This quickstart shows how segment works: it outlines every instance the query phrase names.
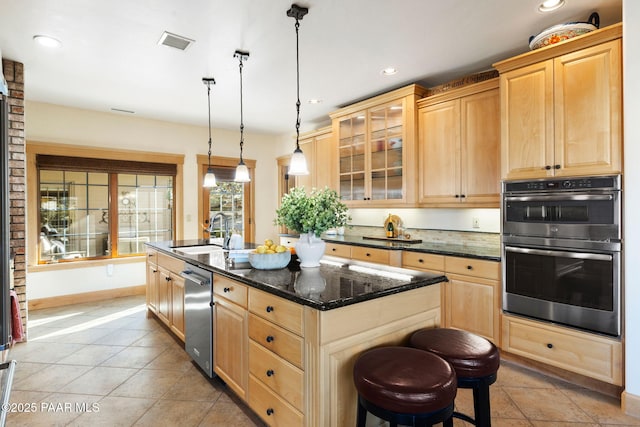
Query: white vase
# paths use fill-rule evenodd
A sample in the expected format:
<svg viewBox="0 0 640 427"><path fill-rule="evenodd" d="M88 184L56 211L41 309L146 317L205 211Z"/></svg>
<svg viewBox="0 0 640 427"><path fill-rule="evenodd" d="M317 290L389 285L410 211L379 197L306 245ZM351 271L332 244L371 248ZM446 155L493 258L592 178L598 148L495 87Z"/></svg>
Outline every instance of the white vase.
<svg viewBox="0 0 640 427"><path fill-rule="evenodd" d="M326 245L324 241L315 235L312 231L311 233L302 233L295 245L296 254L300 260L300 267L317 267L320 265L319 261L324 254Z"/></svg>

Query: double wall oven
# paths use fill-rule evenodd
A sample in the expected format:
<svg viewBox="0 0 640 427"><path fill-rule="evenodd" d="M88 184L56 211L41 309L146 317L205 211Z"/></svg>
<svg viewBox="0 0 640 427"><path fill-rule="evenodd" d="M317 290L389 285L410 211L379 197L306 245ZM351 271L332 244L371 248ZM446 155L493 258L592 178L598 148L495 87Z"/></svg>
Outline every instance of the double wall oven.
<svg viewBox="0 0 640 427"><path fill-rule="evenodd" d="M567 325L589 331L615 336L621 333L621 197L621 176L564 178L503 182L502 195L503 311Z"/></svg>

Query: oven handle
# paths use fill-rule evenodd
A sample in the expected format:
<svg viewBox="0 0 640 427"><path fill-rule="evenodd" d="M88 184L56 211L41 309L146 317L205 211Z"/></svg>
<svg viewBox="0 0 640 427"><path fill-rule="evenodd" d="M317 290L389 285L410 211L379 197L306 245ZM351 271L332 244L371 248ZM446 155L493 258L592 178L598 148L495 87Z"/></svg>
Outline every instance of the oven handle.
<svg viewBox="0 0 640 427"><path fill-rule="evenodd" d="M505 251L510 252L548 256L555 256L559 255L563 257L570 258L590 260L612 261L613 257L610 255L578 252L574 252L551 250L547 250L530 248L526 248L505 246Z"/></svg>
<svg viewBox="0 0 640 427"><path fill-rule="evenodd" d="M541 195L527 196L505 196L505 201L510 202L520 202L543 201L610 201L614 199L614 196L610 194L600 195L578 194L572 195L568 194L562 195L549 195L545 196Z"/></svg>

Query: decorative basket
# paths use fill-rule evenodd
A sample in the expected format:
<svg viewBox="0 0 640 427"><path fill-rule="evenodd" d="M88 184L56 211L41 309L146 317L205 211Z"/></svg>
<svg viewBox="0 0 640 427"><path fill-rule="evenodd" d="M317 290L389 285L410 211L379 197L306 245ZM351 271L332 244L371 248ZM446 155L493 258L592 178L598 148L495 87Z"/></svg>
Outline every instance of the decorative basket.
<svg viewBox="0 0 640 427"><path fill-rule="evenodd" d="M529 46L531 50L533 50L544 47L564 41L580 35L588 33L599 28L599 14L595 12L589 16L588 22L571 22L550 27L546 29L537 35L529 37Z"/></svg>

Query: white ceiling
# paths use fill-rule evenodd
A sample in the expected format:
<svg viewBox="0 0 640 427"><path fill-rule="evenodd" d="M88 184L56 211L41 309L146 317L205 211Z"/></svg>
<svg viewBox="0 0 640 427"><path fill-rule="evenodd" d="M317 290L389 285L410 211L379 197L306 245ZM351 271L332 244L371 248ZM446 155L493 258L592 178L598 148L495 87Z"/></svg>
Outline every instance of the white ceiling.
<svg viewBox="0 0 640 427"><path fill-rule="evenodd" d="M239 84L238 61L232 55L237 48L251 52L244 68L244 119L246 132L293 133L295 128L295 19L285 16L292 0L0 0L0 47L3 57L25 63L25 99L106 112L116 108L135 111L135 116L207 126L207 99L202 77L215 77L217 84L212 87L212 126L239 129ZM529 37L555 24L573 21L585 21L594 10L599 12L602 27L621 21L623 0L566 0L566 5L554 13L542 14L536 10L540 0L299 0L298 4L310 10L300 23L300 68L302 131L328 123L327 114L344 105L415 81L431 86L489 68L493 62L527 51ZM181 51L156 44L164 30L196 40L188 50ZM62 41L62 48L49 51L31 40L36 33L50 35ZM393 76L381 76L381 70L390 65L400 70ZM308 104L310 98L321 98L322 104Z"/></svg>

